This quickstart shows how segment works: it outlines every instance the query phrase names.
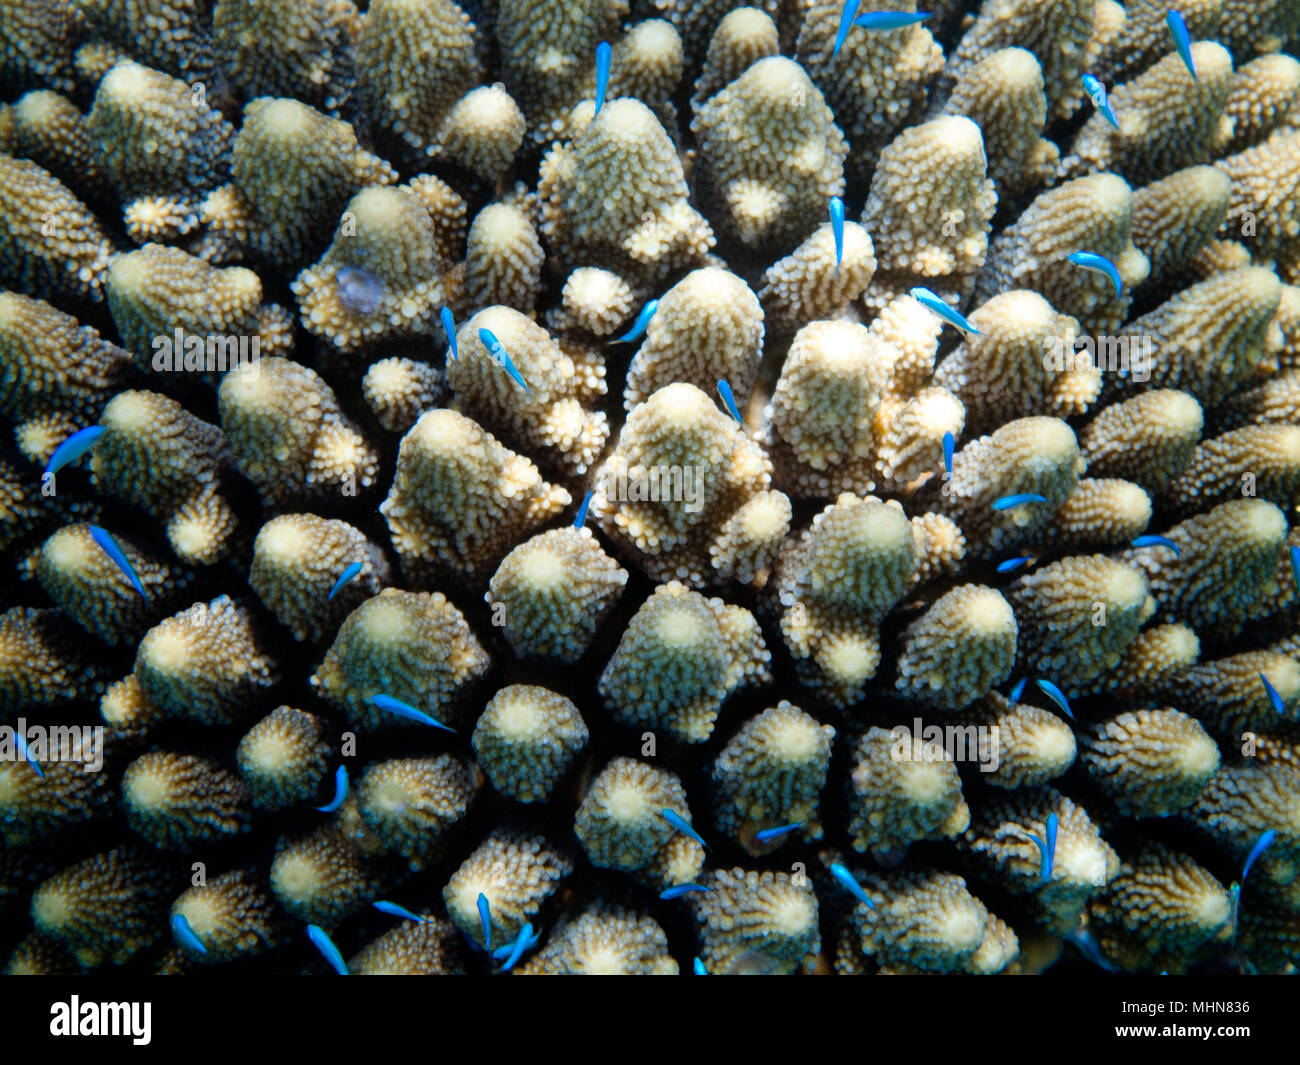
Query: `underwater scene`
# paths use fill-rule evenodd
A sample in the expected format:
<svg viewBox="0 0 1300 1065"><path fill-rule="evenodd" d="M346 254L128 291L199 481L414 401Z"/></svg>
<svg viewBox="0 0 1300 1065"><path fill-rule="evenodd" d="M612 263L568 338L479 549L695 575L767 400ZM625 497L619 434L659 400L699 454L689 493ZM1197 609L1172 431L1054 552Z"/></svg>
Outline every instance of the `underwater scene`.
<svg viewBox="0 0 1300 1065"><path fill-rule="evenodd" d="M89 977L92 998L120 975L905 975L1292 974L1300 959L1300 0L541 0L538 0L0 0L0 971Z"/></svg>

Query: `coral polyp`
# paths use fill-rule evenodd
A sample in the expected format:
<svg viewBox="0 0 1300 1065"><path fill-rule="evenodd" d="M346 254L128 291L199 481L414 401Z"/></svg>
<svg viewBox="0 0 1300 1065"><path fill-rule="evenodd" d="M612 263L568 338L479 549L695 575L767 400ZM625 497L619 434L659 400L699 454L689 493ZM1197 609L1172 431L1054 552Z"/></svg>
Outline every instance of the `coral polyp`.
<svg viewBox="0 0 1300 1065"><path fill-rule="evenodd" d="M269 975L308 974L1248 974L1300 972L1300 7L1295 0L29 0L0 0L0 953L6 973Z"/></svg>

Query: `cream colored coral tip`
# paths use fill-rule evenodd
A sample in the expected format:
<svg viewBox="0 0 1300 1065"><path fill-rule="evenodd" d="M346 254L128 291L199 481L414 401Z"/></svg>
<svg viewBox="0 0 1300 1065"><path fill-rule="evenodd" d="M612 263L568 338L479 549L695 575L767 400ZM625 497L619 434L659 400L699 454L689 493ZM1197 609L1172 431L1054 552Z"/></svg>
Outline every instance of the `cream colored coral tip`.
<svg viewBox="0 0 1300 1065"><path fill-rule="evenodd" d="M502 245L507 245L525 236L531 228L526 215L515 206L503 204L494 204L487 207L476 217L473 227L473 235L478 239Z"/></svg>
<svg viewBox="0 0 1300 1065"><path fill-rule="evenodd" d="M284 518L277 518L268 523L258 535L255 547L271 559L283 563L291 563L300 560L311 548L311 539L298 524Z"/></svg>
<svg viewBox="0 0 1300 1065"><path fill-rule="evenodd" d="M1000 50L990 57L990 61L1006 83L1022 83L1040 79L1042 75L1041 65L1033 53L1023 48L1013 47Z"/></svg>
<svg viewBox="0 0 1300 1065"><path fill-rule="evenodd" d="M1199 432L1203 426L1203 411L1197 399L1188 393L1177 390L1162 390L1150 393L1156 405L1153 421L1165 429L1167 434L1180 437Z"/></svg>
<svg viewBox="0 0 1300 1065"><path fill-rule="evenodd" d="M1015 621L1014 611L1004 598L993 588L977 588L967 599L964 609L964 616L967 624L973 631L990 633L1002 631L1014 625Z"/></svg>
<svg viewBox="0 0 1300 1065"><path fill-rule="evenodd" d="M754 7L742 7L731 11L723 18L716 33L734 41L767 37L775 34L775 25L766 13Z"/></svg>
<svg viewBox="0 0 1300 1065"><path fill-rule="evenodd" d="M926 135L947 146L947 151L951 153L964 153L983 149L983 136L979 126L972 120L963 116L943 116L919 127Z"/></svg>
<svg viewBox="0 0 1300 1065"><path fill-rule="evenodd" d="M287 139L300 135L312 127L315 115L311 108L295 99L289 98L277 98L268 103L261 111L261 120L269 132Z"/></svg>
<svg viewBox="0 0 1300 1065"><path fill-rule="evenodd" d="M628 38L633 51L636 55L644 57L681 55L681 40L677 32L668 21L660 19L651 19L636 25L629 31Z"/></svg>
<svg viewBox="0 0 1300 1065"><path fill-rule="evenodd" d="M137 102L150 92L150 81L148 68L132 61L124 61L115 65L101 80L98 91L106 97L124 103Z"/></svg>
<svg viewBox="0 0 1300 1065"><path fill-rule="evenodd" d="M535 550L528 553L522 564L521 573L527 583L536 589L549 589L558 587L566 581L567 575L562 557L557 553L546 550Z"/></svg>
<svg viewBox="0 0 1300 1065"><path fill-rule="evenodd" d="M58 94L47 90L38 90L27 93L21 97L13 107L13 116L20 125L38 125L58 113L62 99Z"/></svg>
<svg viewBox="0 0 1300 1065"><path fill-rule="evenodd" d="M751 91L769 100L775 100L784 97L787 101L797 99L795 88L807 82L807 75L797 62L781 56L773 56L759 60L743 75L746 87Z"/></svg>

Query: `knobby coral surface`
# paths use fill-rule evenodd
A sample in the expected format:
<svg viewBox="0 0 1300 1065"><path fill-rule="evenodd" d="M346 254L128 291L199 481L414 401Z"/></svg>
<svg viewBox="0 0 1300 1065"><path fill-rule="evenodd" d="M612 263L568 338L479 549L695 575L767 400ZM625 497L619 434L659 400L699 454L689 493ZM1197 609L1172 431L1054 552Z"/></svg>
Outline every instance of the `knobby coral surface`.
<svg viewBox="0 0 1300 1065"><path fill-rule="evenodd" d="M251 973L746 973L1295 972L1300 963L1300 29L1295 0L943 0L876 0L854 25L839 0L119 0L2 0L0 30L0 952L8 972ZM1190 71L1164 21L1177 6L1191 31Z"/></svg>

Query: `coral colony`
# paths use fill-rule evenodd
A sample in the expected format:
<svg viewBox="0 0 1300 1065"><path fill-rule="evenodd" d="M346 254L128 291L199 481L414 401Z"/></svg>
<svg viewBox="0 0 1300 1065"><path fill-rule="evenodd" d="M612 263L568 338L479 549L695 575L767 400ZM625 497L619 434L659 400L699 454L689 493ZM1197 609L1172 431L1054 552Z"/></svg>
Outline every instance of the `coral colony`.
<svg viewBox="0 0 1300 1065"><path fill-rule="evenodd" d="M1278 0L750 0L4 0L0 9L0 962L8 973L146 972L631 974L1296 972L1300 948L1300 3Z"/></svg>

